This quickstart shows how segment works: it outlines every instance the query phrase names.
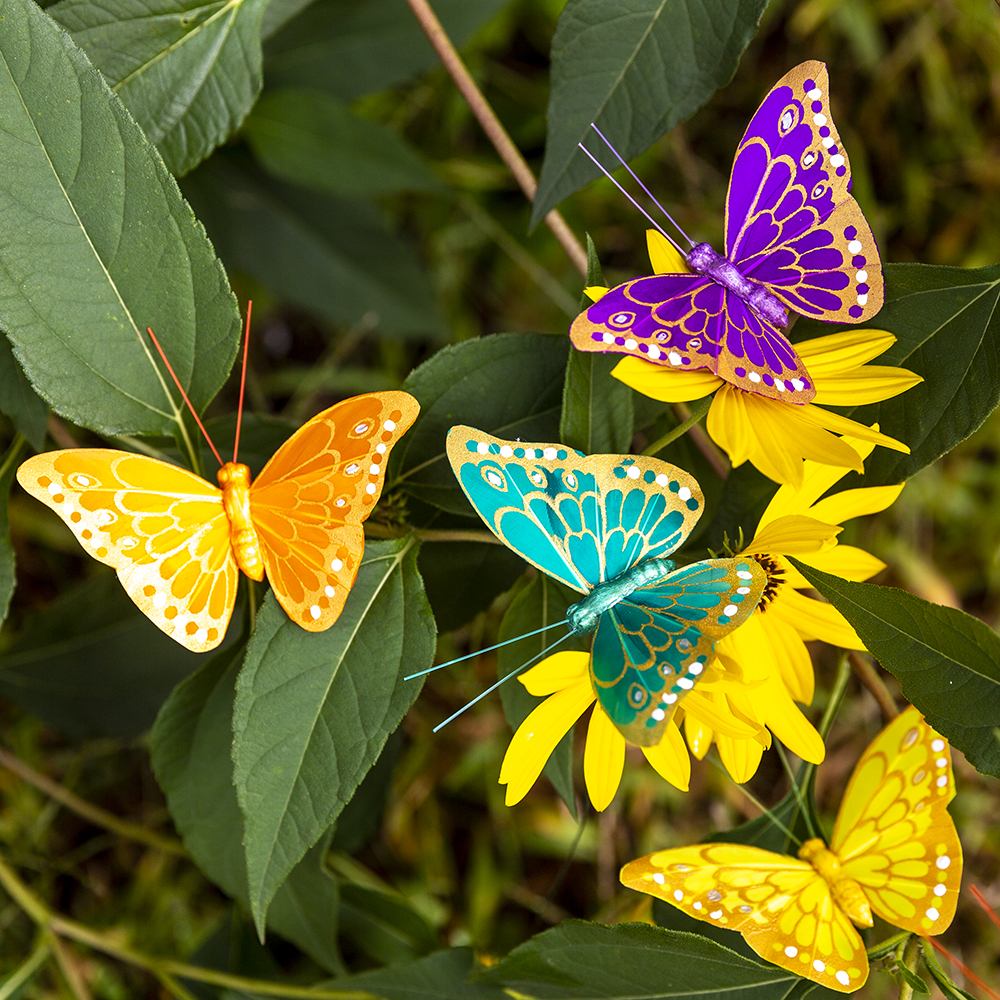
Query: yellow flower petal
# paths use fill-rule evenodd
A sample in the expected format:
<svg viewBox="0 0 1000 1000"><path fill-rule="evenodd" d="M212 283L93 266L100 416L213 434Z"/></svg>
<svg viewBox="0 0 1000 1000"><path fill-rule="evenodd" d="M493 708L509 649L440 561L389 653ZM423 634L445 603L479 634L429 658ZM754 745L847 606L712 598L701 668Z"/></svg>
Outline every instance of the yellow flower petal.
<svg viewBox="0 0 1000 1000"><path fill-rule="evenodd" d="M821 405L852 406L877 402L899 395L923 381L922 377L905 369L887 366L865 366L857 370L837 375L814 376L816 388L815 403Z"/></svg>
<svg viewBox="0 0 1000 1000"><path fill-rule="evenodd" d="M795 555L821 552L843 529L831 523L825 523L812 517L797 515L786 515L771 522L757 532L750 544L744 549L744 553L774 553Z"/></svg>
<svg viewBox="0 0 1000 1000"><path fill-rule="evenodd" d="M864 646L857 634L840 612L831 605L806 597L790 587L785 586L780 589L776 598L766 609L765 615L774 615L793 627L806 639L819 639L841 648L864 650Z"/></svg>
<svg viewBox="0 0 1000 1000"><path fill-rule="evenodd" d="M873 441L877 444L907 454L911 453L909 447L893 438L866 427L859 423L809 403L797 408L803 421L839 433Z"/></svg>
<svg viewBox="0 0 1000 1000"><path fill-rule="evenodd" d="M801 557L802 561L815 568L842 578L857 581L867 580L884 569L886 565L873 555L857 547L844 545L838 545L829 551ZM810 587L809 583L803 579L803 586ZM786 578L792 586L797 586L790 579Z"/></svg>
<svg viewBox="0 0 1000 1000"><path fill-rule="evenodd" d="M739 784L747 782L757 771L764 749L762 745L754 740L736 739L723 735L719 735L716 740L721 760L734 781Z"/></svg>
<svg viewBox="0 0 1000 1000"><path fill-rule="evenodd" d="M759 618L768 642L781 679L789 694L794 700L807 705L811 703L814 693L814 669L810 654L798 632L781 619L771 614L757 612L754 617Z"/></svg>
<svg viewBox="0 0 1000 1000"><path fill-rule="evenodd" d="M610 289L605 286L588 286L584 288L584 294L594 302L599 301Z"/></svg>
<svg viewBox="0 0 1000 1000"><path fill-rule="evenodd" d="M690 268L680 253L661 233L654 229L646 230L647 248L654 274L665 274L692 273Z"/></svg>
<svg viewBox="0 0 1000 1000"><path fill-rule="evenodd" d="M709 750L714 738L713 730L700 721L696 720L692 715L686 715L684 721L684 729L686 741L692 755L698 760L702 760Z"/></svg>
<svg viewBox="0 0 1000 1000"><path fill-rule="evenodd" d="M809 372L814 378L837 374L854 369L885 352L896 341L896 337L887 331L853 328L829 335L798 342L795 346L797 352L804 361Z"/></svg>
<svg viewBox="0 0 1000 1000"><path fill-rule="evenodd" d="M687 402L703 398L723 384L723 380L706 370L686 371L673 370L638 358L629 356L622 359L612 371L612 375L635 390L651 398L667 402Z"/></svg>
<svg viewBox="0 0 1000 1000"><path fill-rule="evenodd" d="M733 466L737 467L747 461L758 446L746 407L745 393L725 384L717 393L711 404L707 419L707 429L710 436L728 455Z"/></svg>
<svg viewBox="0 0 1000 1000"><path fill-rule="evenodd" d="M723 695L700 691L701 685L685 697L683 704L689 722L692 717L707 727L735 738L744 739L753 739L758 735L760 726L753 726L732 714Z"/></svg>
<svg viewBox="0 0 1000 1000"><path fill-rule="evenodd" d="M774 682L761 689L750 691L748 697L758 711L766 712L766 725L785 746L804 759L817 764L825 758L825 746L820 735L791 699L783 684L776 678Z"/></svg>
<svg viewBox="0 0 1000 1000"><path fill-rule="evenodd" d="M744 624L722 638L716 645L715 651L717 656L725 662L729 659L737 662L742 668L744 686L756 686L779 670L763 623L764 614L755 611Z"/></svg>
<svg viewBox="0 0 1000 1000"><path fill-rule="evenodd" d="M840 524L855 517L881 511L889 507L897 499L905 484L901 483L893 486L870 487L848 490L837 493L816 502L808 511L810 516L832 524Z"/></svg>
<svg viewBox="0 0 1000 1000"><path fill-rule="evenodd" d="M584 754L584 772L585 782L592 804L597 811L603 811L612 801L621 781L625 757L625 740L598 702L594 707L589 723Z"/></svg>
<svg viewBox="0 0 1000 1000"><path fill-rule="evenodd" d="M551 655L518 677L529 693L537 697L546 696L564 688L586 676L589 670L590 654L582 651L561 651Z"/></svg>
<svg viewBox="0 0 1000 1000"><path fill-rule="evenodd" d="M558 743L596 698L587 676L576 683L550 696L530 713L512 737L501 766L499 783L507 785L505 801L509 807L520 801L538 778L546 762Z"/></svg>
<svg viewBox="0 0 1000 1000"><path fill-rule="evenodd" d="M690 759L683 740L674 722L670 719L660 743L652 747L641 747L642 751L650 765L668 782L683 791L688 791L691 771Z"/></svg>

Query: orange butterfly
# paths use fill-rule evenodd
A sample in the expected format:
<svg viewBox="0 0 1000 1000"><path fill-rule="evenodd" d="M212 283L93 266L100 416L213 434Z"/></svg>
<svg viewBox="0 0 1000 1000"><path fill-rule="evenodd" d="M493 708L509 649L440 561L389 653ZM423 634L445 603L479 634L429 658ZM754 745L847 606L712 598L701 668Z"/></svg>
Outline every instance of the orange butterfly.
<svg viewBox="0 0 1000 1000"><path fill-rule="evenodd" d="M898 927L927 937L944 931L953 920L961 881L962 851L955 825L946 808L955 793L948 743L912 707L903 712L876 737L857 764L841 804L829 848L817 837L803 843L796 858L734 843L711 843L661 851L627 864L620 873L624 885L655 895L698 919L741 932L752 949L764 959L839 992L854 992L866 982L869 969L864 943L853 925L872 927L872 911Z"/></svg>
<svg viewBox="0 0 1000 1000"><path fill-rule="evenodd" d="M40 454L21 464L16 476L25 490L58 513L92 557L114 568L129 597L154 624L190 651L209 651L221 642L234 606L239 569L258 582L266 574L279 601L291 619L309 631L326 631L338 618L359 568L364 548L363 524L382 492L385 463L393 446L417 418L419 403L406 392L390 391L357 396L332 406L303 425L277 450L252 485L247 465L225 462L218 474L219 488L187 470L141 455L109 449L73 449Z"/></svg>

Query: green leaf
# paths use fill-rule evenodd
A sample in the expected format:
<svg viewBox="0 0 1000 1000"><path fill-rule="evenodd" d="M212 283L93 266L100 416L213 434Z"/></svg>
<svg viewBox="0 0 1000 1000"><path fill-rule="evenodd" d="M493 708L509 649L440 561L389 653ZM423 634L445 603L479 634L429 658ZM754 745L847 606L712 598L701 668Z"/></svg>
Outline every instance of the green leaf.
<svg viewBox="0 0 1000 1000"><path fill-rule="evenodd" d="M619 454L628 453L632 440L634 420L632 390L609 374L622 358L613 354L593 353L570 350L568 358L564 383L559 436L562 442L587 454L606 453Z"/></svg>
<svg viewBox="0 0 1000 1000"><path fill-rule="evenodd" d="M972 995L954 984L948 974L939 961L929 940L922 938L921 943L922 958L926 968L947 1000L977 1000Z"/></svg>
<svg viewBox="0 0 1000 1000"><path fill-rule="evenodd" d="M1000 716L1000 637L983 622L959 610L930 603L898 589L844 580L790 559L808 581L842 613L880 663L900 680L904 696L982 773L1000 777L1000 745L994 733Z"/></svg>
<svg viewBox="0 0 1000 1000"><path fill-rule="evenodd" d="M334 626L322 633L309 633L289 620L271 593L262 604L238 684L233 716L234 779L245 826L244 843L251 907L260 934L271 899L297 862L335 820L420 691L421 681L402 679L432 664L436 631L416 567L417 545L412 538L369 543L345 608Z"/></svg>
<svg viewBox="0 0 1000 1000"><path fill-rule="evenodd" d="M150 739L151 760L157 778L167 798L173 820L196 864L217 886L245 906L249 905L245 864L242 846L243 824L233 783L231 756L234 690L244 651L243 645L217 654L176 688L158 714ZM325 838L301 860L276 895L269 914L268 927L291 941L330 971L340 971L335 914L339 903L338 883L324 872L317 872L317 861L326 842Z"/></svg>
<svg viewBox="0 0 1000 1000"><path fill-rule="evenodd" d="M563 199L601 174L576 144L586 142L603 160L618 165L589 128L594 122L625 159L631 159L703 105L718 88L729 82L767 4L764 0L569 0L560 16L552 44L552 83L548 109L548 133L545 156L531 218L532 227Z"/></svg>
<svg viewBox="0 0 1000 1000"><path fill-rule="evenodd" d="M380 755L345 806L337 820L331 844L333 850L349 853L355 853L363 849L379 830L390 788L394 769L398 761L404 740L402 731L398 729L389 736Z"/></svg>
<svg viewBox="0 0 1000 1000"><path fill-rule="evenodd" d="M184 180L184 189L230 270L241 270L291 302L311 310L336 324L351 325L361 323L385 332L426 337L444 333L429 284L411 249L389 229L381 214L369 204L339 200L279 183L262 173L247 156L225 150Z"/></svg>
<svg viewBox="0 0 1000 1000"><path fill-rule="evenodd" d="M99 0L62 0L47 11L66 30L104 76L176 176L188 172L238 129L261 90L261 18L269 0Z"/></svg>
<svg viewBox="0 0 1000 1000"><path fill-rule="evenodd" d="M930 991L922 978L902 964L897 964L895 971L900 978L911 987L914 992L927 995Z"/></svg>
<svg viewBox="0 0 1000 1000"><path fill-rule="evenodd" d="M49 411L49 407L31 386L14 356L10 342L0 333L0 411L9 417L18 432L22 434L38 452L43 449Z"/></svg>
<svg viewBox="0 0 1000 1000"><path fill-rule="evenodd" d="M16 473L24 440L17 438L8 449L0 469L0 625L5 621L16 584L15 565L15 555L9 532L8 507L9 493Z"/></svg>
<svg viewBox="0 0 1000 1000"><path fill-rule="evenodd" d="M194 405L201 410L225 382L238 346L240 319L225 274L202 230L161 160L100 75L68 36L33 3L8 4L0 24L0 208L4 221L0 258L0 321L31 384L62 416L101 433L174 434L182 410L167 392L175 392L155 364L145 327L154 327Z"/></svg>
<svg viewBox="0 0 1000 1000"><path fill-rule="evenodd" d="M285 180L342 197L367 197L408 189L442 192L446 190L421 158L396 131L380 123L356 116L341 102L317 90L287 88L265 94L253 109L245 124L245 132L258 159L269 172Z"/></svg>
<svg viewBox="0 0 1000 1000"><path fill-rule="evenodd" d="M886 304L869 325L892 332L898 341L873 364L901 366L923 376L925 381L904 393L883 402L842 411L866 426L878 421L881 431L909 445L910 455L878 447L866 461L863 480L852 475L840 488L894 484L906 479L947 452L980 427L1000 399L1000 264L975 270L922 264L885 264ZM828 327L814 323L801 328L811 335L830 332Z"/></svg>
<svg viewBox="0 0 1000 1000"><path fill-rule="evenodd" d="M268 86L305 86L321 88L345 101L401 83L439 61L405 0L316 0L266 45L266 69ZM453 43L460 48L474 31L510 0L434 0L434 10Z"/></svg>
<svg viewBox="0 0 1000 1000"><path fill-rule="evenodd" d="M697 935L665 930L645 924L600 925L578 920L569 920L531 939L493 967L484 971L476 980L537 998L591 998L595 1000L652 1000L681 997L691 1000L717 1000L722 993L730 1000L771 1000L784 996L801 980L787 971L743 958L721 945Z"/></svg>
<svg viewBox="0 0 1000 1000"><path fill-rule="evenodd" d="M500 626L498 640L504 642L552 624L552 630L530 636L499 649L497 655L499 677L505 677L533 660L552 643L566 633L567 626L553 624L564 620L567 607L580 599L580 595L540 573L516 597L505 614ZM572 728L559 743L546 764L544 772L575 818L577 813L573 781ZM545 698L532 696L518 680L512 678L499 688L507 721L515 731L527 717ZM572 637L556 649L586 649L589 645L588 637Z"/></svg>
<svg viewBox="0 0 1000 1000"><path fill-rule="evenodd" d="M436 950L441 945L438 936L428 924L403 898L368 887L345 882L340 887L341 898L340 921L341 931L362 951L379 964L392 965L407 962Z"/></svg>
<svg viewBox="0 0 1000 1000"><path fill-rule="evenodd" d="M445 452L446 433L453 425L464 423L503 438L536 441L552 441L557 438L562 386L569 347L568 338L530 334L496 334L445 347L411 373L402 386L419 400L422 410L414 426L395 450L396 463L393 483L425 502L454 513L470 514L472 509L453 474Z"/></svg>

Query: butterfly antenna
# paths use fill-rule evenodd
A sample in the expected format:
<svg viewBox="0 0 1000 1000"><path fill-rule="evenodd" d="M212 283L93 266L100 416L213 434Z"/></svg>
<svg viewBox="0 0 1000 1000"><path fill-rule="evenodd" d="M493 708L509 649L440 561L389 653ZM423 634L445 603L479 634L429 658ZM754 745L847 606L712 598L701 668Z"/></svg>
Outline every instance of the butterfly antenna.
<svg viewBox="0 0 1000 1000"><path fill-rule="evenodd" d="M238 448L239 444L242 418L247 367L252 300L248 300L244 342L241 378L238 409L233 454L233 463L237 463Z"/></svg>
<svg viewBox="0 0 1000 1000"><path fill-rule="evenodd" d="M814 828L810 813L798 783L785 754L784 749L779 741L774 742L785 771L789 778L792 791L811 837L816 838L819 834Z"/></svg>
<svg viewBox="0 0 1000 1000"><path fill-rule="evenodd" d="M147 326L147 331L166 367L173 380L213 453L221 466L224 464L208 433L189 399L187 394L175 373L160 344L151 328Z"/></svg>
<svg viewBox="0 0 1000 1000"><path fill-rule="evenodd" d="M505 682L518 674L539 659L544 656L570 636L571 632L567 631L562 637L551 644L534 657L500 679L438 725L432 731L436 733L445 726L499 687Z"/></svg>
<svg viewBox="0 0 1000 1000"><path fill-rule="evenodd" d="M543 627L533 631L473 652L444 663L436 665L419 672L403 677L407 681L419 677L480 655L521 640L563 625L567 623L567 619Z"/></svg>

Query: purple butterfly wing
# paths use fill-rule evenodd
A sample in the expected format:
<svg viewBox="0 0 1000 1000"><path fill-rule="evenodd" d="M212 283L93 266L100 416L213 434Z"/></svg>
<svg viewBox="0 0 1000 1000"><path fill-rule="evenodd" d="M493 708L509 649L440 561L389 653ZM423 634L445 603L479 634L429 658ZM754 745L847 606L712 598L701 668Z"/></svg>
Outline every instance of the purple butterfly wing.
<svg viewBox="0 0 1000 1000"><path fill-rule="evenodd" d="M884 300L881 265L874 237L855 199L850 194L850 165L830 113L827 69L821 62L809 61L794 68L775 85L755 113L737 150L727 199L726 218L726 254L747 276L761 282L794 311L829 322L861 322L877 314Z"/></svg>

